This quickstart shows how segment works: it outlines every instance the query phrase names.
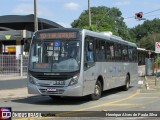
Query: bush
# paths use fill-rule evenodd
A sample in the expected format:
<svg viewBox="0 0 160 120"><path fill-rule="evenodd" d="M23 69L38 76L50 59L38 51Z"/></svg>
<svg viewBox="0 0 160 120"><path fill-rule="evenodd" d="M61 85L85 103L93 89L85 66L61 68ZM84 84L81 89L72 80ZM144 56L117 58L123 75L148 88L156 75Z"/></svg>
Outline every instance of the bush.
<svg viewBox="0 0 160 120"><path fill-rule="evenodd" d="M155 63L154 61L155 65L158 61L158 68L160 68L160 56L155 58Z"/></svg>

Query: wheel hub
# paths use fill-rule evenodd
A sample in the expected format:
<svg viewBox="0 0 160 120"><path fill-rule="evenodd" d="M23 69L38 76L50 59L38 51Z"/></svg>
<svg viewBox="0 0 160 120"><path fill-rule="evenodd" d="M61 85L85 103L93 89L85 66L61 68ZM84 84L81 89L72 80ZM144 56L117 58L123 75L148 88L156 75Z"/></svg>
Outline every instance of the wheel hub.
<svg viewBox="0 0 160 120"><path fill-rule="evenodd" d="M100 92L100 89L98 85L96 85L95 88L95 95L98 96Z"/></svg>

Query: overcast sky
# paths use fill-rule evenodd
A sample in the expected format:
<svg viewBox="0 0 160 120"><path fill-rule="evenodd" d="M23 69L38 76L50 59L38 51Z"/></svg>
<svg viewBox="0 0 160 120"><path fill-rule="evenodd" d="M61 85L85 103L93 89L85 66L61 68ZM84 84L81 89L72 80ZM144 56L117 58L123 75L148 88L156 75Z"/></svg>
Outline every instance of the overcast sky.
<svg viewBox="0 0 160 120"><path fill-rule="evenodd" d="M38 16L38 17L47 19L58 23L65 27L71 27L70 25L74 20L78 18L83 11L88 9L88 0L37 0ZM146 14L144 14L144 18L151 20L152 19L156 18L160 18L160 8L160 0L90 0L91 3L91 7L96 6L100 6L115 7L119 8L122 13L122 16L129 19L124 20L129 28L133 27L144 22L145 21L138 21L134 19L135 13L140 12L146 13L150 12L152 13ZM5 15L25 15L32 14L34 13L33 9L34 5L34 0L1 0L0 15L0 16ZM154 10L158 10L154 12L153 13ZM133 17L132 18L128 18L129 17Z"/></svg>

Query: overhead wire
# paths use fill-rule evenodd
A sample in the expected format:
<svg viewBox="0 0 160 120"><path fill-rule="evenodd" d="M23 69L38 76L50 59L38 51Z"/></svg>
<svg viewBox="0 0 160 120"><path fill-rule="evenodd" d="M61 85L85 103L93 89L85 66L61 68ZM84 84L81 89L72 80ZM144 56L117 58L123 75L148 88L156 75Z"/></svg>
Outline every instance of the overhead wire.
<svg viewBox="0 0 160 120"><path fill-rule="evenodd" d="M151 11L143 14L143 15L152 13L160 10L160 9L156 9L156 10ZM135 18L135 16L132 16L130 17L123 18L126 19Z"/></svg>
<svg viewBox="0 0 160 120"><path fill-rule="evenodd" d="M146 18L147 17L151 17L160 15L160 14L156 14L158 15L150 15L144 17Z"/></svg>
<svg viewBox="0 0 160 120"><path fill-rule="evenodd" d="M160 9L156 9L158 10L154 10L143 14L147 14L155 12L160 10Z"/></svg>

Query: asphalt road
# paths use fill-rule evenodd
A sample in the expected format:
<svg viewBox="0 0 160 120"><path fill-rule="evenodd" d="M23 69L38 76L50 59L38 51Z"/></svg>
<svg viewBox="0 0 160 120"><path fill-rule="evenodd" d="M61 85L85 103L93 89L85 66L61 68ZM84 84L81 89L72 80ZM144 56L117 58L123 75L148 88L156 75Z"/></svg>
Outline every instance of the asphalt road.
<svg viewBox="0 0 160 120"><path fill-rule="evenodd" d="M58 116L82 116L93 116L97 115L95 111L101 111L105 112L110 111L159 111L160 109L160 91L152 90L147 90L143 88L143 89L135 82L128 91L122 91L121 88L118 88L105 91L100 99L96 101L90 101L87 97L77 98L63 98L58 100L54 100L50 98L47 96L35 96L23 98L18 98L10 99L0 100L0 106L5 107L12 107L13 112L14 111L31 111L29 112L34 111L34 112L41 111L48 111L52 113L56 111L60 111L55 115ZM124 117L126 118L120 117L112 117L108 119L111 119L121 120L126 119L135 119L146 120L153 119L150 117ZM100 117L96 119L100 119L107 119L109 118L107 117ZM54 120L57 119L71 119L69 118L54 118ZM95 118L90 117L92 118L87 117L83 119L95 119ZM49 118L44 118L42 119L50 120L51 118L47 117ZM81 118L75 117L73 118L76 120ZM77 113L74 111L79 111L83 113ZM22 118L19 118L19 120L22 120ZM23 120L25 120L24 117ZM28 120L28 118L25 119ZM43 118L38 118L41 119Z"/></svg>
<svg viewBox="0 0 160 120"><path fill-rule="evenodd" d="M67 116L67 118L54 118L54 120L58 119L59 120L68 119L66 120L70 119L70 116L76 120L83 116L96 116L97 112L94 111L99 111L104 112L104 116L108 111L160 111L160 91L152 90L154 89L148 90L141 88L139 84L138 86L138 81L135 81L135 82L130 88L128 91L124 91L119 88L108 90L104 92L103 93L102 98L96 101L90 101L87 97L69 98L71 97L63 98L58 100L54 100L47 96L42 96L38 95L30 97L9 99L1 100L0 101L0 106L3 107L12 107L12 111L31 111L35 112L39 111L43 112L44 111L48 111L55 114L55 111L58 111L55 116ZM0 81L0 86L3 86L3 88L8 88L25 87L26 85L26 79L21 79L17 80L8 81L10 80L8 80L3 83L3 81ZM115 120L113 119L120 120L136 119L145 120L149 120L153 118L149 117L101 117L95 118L91 117L83 118L84 119L88 119L93 119L91 120L98 119L108 119ZM51 120L51 117L46 117L48 118L42 118L48 120ZM81 116L79 117L72 117L74 116ZM76 111L80 111L80 114L79 112L77 113ZM22 120L20 117L19 120ZM26 119L27 120L29 119L27 117ZM140 78L138 79L142 79L144 78Z"/></svg>

